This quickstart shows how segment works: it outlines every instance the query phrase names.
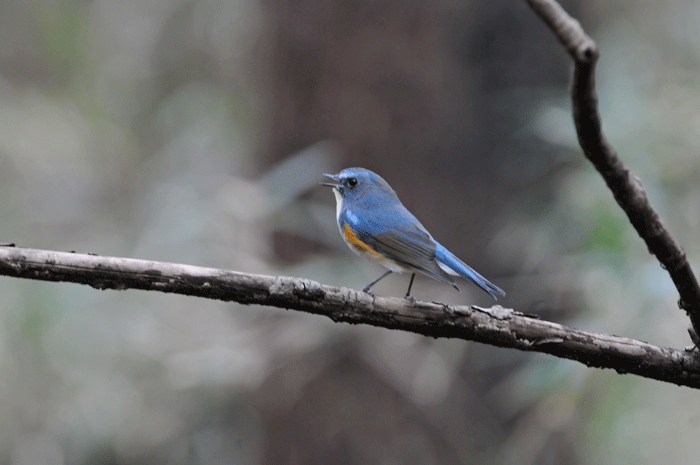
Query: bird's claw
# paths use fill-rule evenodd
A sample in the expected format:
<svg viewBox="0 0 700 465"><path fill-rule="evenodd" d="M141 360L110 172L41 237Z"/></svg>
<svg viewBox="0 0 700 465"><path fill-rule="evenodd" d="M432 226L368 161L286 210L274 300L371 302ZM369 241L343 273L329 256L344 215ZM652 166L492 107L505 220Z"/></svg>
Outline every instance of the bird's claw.
<svg viewBox="0 0 700 465"><path fill-rule="evenodd" d="M366 287L366 288L361 289L363 290L361 291L370 295L374 298L376 297L376 296L375 292Z"/></svg>
<svg viewBox="0 0 700 465"><path fill-rule="evenodd" d="M416 301L415 297L409 295L405 295L407 296L404 296L404 299L409 301L411 304L411 306L414 306Z"/></svg>

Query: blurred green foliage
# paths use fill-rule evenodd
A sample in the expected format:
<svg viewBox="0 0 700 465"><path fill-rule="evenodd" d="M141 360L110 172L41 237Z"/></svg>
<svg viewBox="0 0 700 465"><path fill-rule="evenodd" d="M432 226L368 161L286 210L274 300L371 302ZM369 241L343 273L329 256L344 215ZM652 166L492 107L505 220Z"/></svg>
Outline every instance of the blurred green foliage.
<svg viewBox="0 0 700 465"><path fill-rule="evenodd" d="M87 71L84 61L84 49L86 38L84 28L84 10L76 3L63 3L55 2L37 5L31 28L36 34L36 43L42 59L51 68L51 73L54 78L53 84L62 89L67 85L70 78Z"/></svg>
<svg viewBox="0 0 700 465"><path fill-rule="evenodd" d="M591 247L605 249L604 253L610 255L624 251L625 247L625 237L624 232L628 226L626 221L622 212L611 212L607 206L599 206L590 214L585 232L585 236L590 242ZM618 213L616 217L614 213Z"/></svg>

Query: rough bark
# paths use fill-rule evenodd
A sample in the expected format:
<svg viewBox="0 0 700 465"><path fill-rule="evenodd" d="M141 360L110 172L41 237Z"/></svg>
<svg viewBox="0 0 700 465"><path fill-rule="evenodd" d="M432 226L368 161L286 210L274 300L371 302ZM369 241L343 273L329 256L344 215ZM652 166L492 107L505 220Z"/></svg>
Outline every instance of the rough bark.
<svg viewBox="0 0 700 465"><path fill-rule="evenodd" d="M588 366L613 369L620 373L628 373L690 387L700 388L700 367L693 352L657 347L641 341L578 330L498 306L483 308L472 306L457 306L416 301L414 305L407 299L380 297L344 288L323 285L307 279L259 275L179 264L75 253L0 246L0 274L14 277L50 281L79 283L99 289L138 289L180 294L241 303L271 306L328 316L332 321L370 325L413 332L433 337L457 338L526 351L540 352L580 362Z"/></svg>

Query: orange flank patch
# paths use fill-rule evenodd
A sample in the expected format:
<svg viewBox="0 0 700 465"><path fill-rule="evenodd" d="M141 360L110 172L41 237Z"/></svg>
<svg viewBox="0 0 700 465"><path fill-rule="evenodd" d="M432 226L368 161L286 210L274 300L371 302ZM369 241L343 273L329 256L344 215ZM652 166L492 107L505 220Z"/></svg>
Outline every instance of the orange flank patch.
<svg viewBox="0 0 700 465"><path fill-rule="evenodd" d="M343 227L343 232L346 239L352 245L361 252L366 253L370 253L374 255L378 255L378 253L372 249L360 240L354 233L350 227L346 222Z"/></svg>

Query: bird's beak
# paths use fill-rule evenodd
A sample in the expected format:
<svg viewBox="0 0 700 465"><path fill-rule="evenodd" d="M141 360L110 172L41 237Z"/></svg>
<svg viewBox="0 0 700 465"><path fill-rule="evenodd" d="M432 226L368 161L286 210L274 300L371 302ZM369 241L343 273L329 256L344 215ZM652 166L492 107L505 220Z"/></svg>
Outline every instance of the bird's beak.
<svg viewBox="0 0 700 465"><path fill-rule="evenodd" d="M332 187L334 188L338 188L342 187L342 184L338 181L338 176L329 174L324 174L322 175L330 179L335 182L322 182L319 184L326 186Z"/></svg>

